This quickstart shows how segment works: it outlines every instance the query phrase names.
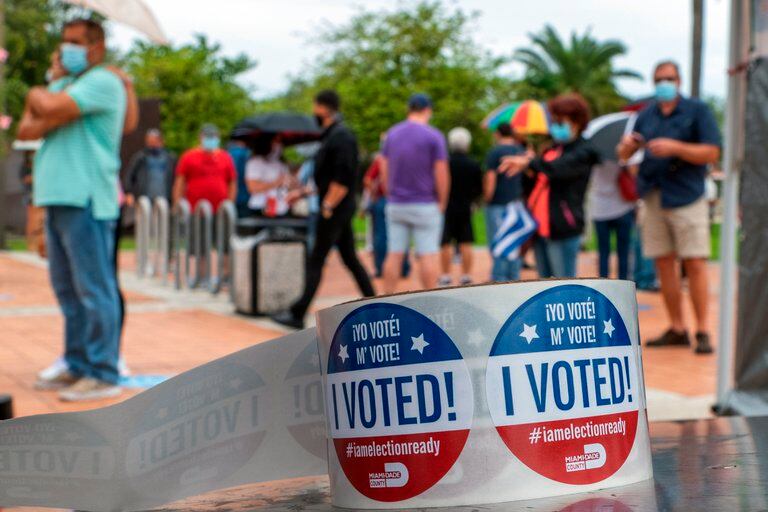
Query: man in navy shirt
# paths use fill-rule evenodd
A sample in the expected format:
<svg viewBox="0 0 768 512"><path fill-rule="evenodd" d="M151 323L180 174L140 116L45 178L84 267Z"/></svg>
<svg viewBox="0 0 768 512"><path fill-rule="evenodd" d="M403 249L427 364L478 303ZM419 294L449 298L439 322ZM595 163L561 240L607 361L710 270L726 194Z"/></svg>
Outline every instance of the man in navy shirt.
<svg viewBox="0 0 768 512"><path fill-rule="evenodd" d="M620 160L626 160L640 149L645 149L645 156L638 173L638 191L643 199L640 221L643 249L646 256L655 260L663 295L671 326L660 338L647 342L647 346L691 345L682 316L682 291L677 261L682 260L689 282L689 290L696 319L696 353L712 353L708 330L708 285L707 262L710 251L710 240L708 208L704 192L707 166L716 163L720 157L721 137L714 117L707 105L700 101L682 97L679 92L680 76L678 64L666 60L655 67L654 78L657 99L639 114L633 133L623 138L617 149Z"/></svg>

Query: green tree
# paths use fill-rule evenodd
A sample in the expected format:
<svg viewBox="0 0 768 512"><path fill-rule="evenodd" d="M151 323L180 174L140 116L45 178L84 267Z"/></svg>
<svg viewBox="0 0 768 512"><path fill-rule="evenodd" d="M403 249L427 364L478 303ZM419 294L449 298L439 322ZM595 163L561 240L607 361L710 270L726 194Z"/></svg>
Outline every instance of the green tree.
<svg viewBox="0 0 768 512"><path fill-rule="evenodd" d="M335 88L342 97L342 111L357 134L364 152L371 153L379 147L379 134L405 116L407 99L413 92L427 92L435 103L433 124L444 131L456 126L464 126L474 132L478 153L489 143L489 137L477 124L489 110L512 97L514 88L512 82L499 76L499 67L507 61L492 56L471 38L471 29L477 14L446 8L440 1L423 1L415 4L407 4L395 11L364 11L346 23L322 32L314 40L323 50L321 59L306 73L294 78L285 94L261 103L261 108L284 108L308 110L313 93L322 88Z"/></svg>
<svg viewBox="0 0 768 512"><path fill-rule="evenodd" d="M532 47L518 49L514 55L514 60L523 64L526 68L524 78L521 85L527 94L544 99L566 92L578 92L586 98L596 115L615 111L626 102L617 89L616 79L627 78L638 79L642 76L634 70L624 69L616 69L613 64L615 58L626 54L627 48L621 41L615 40L597 41L588 29L582 36L572 32L569 42L564 41L552 26L547 25L541 32L529 35Z"/></svg>
<svg viewBox="0 0 768 512"><path fill-rule="evenodd" d="M124 64L134 78L137 92L140 97L153 97L161 100L162 127L167 144L171 149L180 152L196 144L200 127L205 123L215 123L225 135L240 120L253 112L254 103L250 96L250 91L236 82L237 77L257 64L243 54L232 57L222 56L220 45L210 43L205 36L198 35L194 43L176 47L158 46L143 42L137 42L124 58Z"/></svg>
<svg viewBox="0 0 768 512"><path fill-rule="evenodd" d="M22 113L25 95L31 86L44 83L45 72L49 66L51 55L59 41L60 27L70 8L53 0L14 0L5 2L6 48L9 53L6 70L5 88L8 113L17 121Z"/></svg>

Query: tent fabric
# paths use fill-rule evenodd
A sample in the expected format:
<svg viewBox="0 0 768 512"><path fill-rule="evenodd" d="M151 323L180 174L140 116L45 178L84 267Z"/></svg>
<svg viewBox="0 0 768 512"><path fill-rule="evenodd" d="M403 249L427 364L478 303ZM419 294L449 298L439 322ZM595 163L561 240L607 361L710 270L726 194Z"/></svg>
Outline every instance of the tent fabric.
<svg viewBox="0 0 768 512"><path fill-rule="evenodd" d="M143 0L64 0L65 2L97 12L108 19L131 27L146 35L152 41L159 44L168 44L168 40L164 34L155 16Z"/></svg>
<svg viewBox="0 0 768 512"><path fill-rule="evenodd" d="M768 415L768 328L768 285L768 230L764 227L768 216L768 147L765 143L768 138L768 60L760 59L753 63L748 76L745 126L745 149L740 198L742 217L742 234L740 246L738 310L734 365L734 386L723 404L719 404L722 413L745 415Z"/></svg>

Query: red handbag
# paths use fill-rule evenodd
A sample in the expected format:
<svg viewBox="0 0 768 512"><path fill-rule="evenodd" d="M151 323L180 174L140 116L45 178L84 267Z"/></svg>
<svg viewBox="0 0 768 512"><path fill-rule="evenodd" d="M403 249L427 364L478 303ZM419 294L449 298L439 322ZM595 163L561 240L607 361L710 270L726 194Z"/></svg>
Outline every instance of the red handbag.
<svg viewBox="0 0 768 512"><path fill-rule="evenodd" d="M634 202L638 200L639 196L637 190L637 182L636 178L626 167L622 167L617 178L617 182L620 194L623 199L628 202Z"/></svg>

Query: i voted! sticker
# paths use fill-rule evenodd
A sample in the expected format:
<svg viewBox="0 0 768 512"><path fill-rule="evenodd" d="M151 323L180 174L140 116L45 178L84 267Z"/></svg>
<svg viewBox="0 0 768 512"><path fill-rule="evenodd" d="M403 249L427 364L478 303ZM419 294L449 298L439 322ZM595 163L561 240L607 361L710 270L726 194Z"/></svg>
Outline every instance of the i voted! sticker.
<svg viewBox="0 0 768 512"><path fill-rule="evenodd" d="M637 427L640 396L639 372L629 333L617 309L604 295L589 287L578 285L562 285L542 292L527 301L511 315L498 334L491 351L486 376L489 409L496 429L511 452L530 468L543 476L562 483L581 485L599 482L614 474L625 462L633 446Z"/></svg>
<svg viewBox="0 0 768 512"><path fill-rule="evenodd" d="M452 467L465 445L471 426L474 406L470 376L465 361L449 336L429 318L407 307L384 302L360 307L344 319L335 334L330 348L326 394L330 429L338 459L348 480L362 494L371 499L384 502L402 501L419 495L437 483Z"/></svg>

